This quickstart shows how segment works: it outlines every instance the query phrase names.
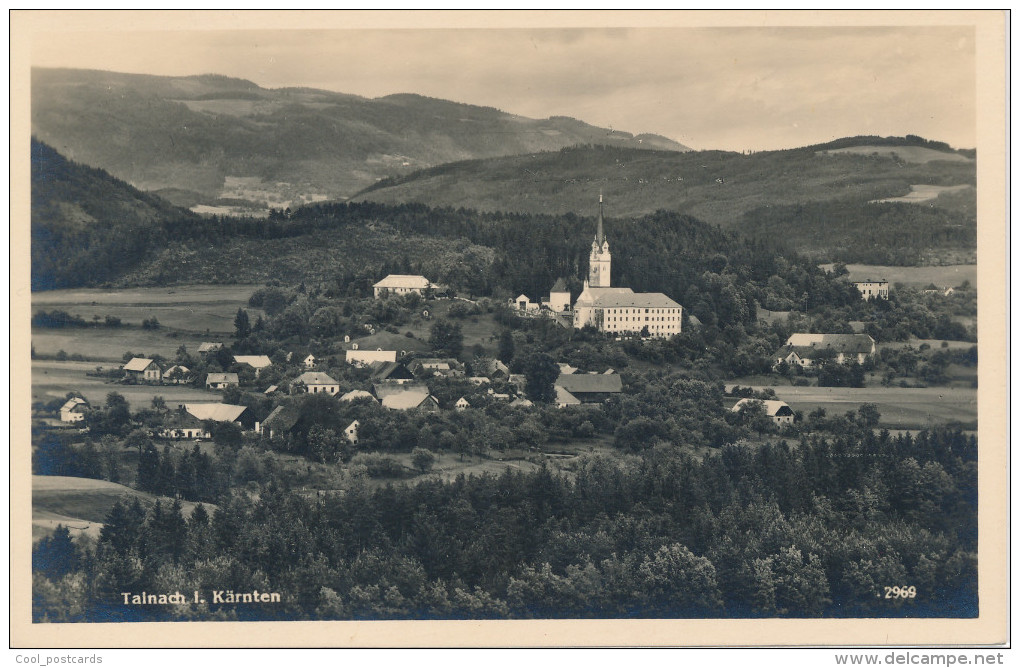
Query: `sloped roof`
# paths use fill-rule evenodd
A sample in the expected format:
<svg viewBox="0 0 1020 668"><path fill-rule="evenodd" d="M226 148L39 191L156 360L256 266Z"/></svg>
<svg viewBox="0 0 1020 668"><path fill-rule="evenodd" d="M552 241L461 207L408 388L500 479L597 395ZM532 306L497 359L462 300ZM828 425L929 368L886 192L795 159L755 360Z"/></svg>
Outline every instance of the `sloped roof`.
<svg viewBox="0 0 1020 668"><path fill-rule="evenodd" d="M373 385L373 390L375 395L378 399L382 400L389 396L409 391L419 391L428 394L428 387L420 383L410 383L382 382Z"/></svg>
<svg viewBox="0 0 1020 668"><path fill-rule="evenodd" d="M237 373L208 373L206 380L206 384L215 383L232 383L236 384L239 382Z"/></svg>
<svg viewBox="0 0 1020 668"><path fill-rule="evenodd" d="M88 402L84 399L80 397L71 397L61 406L60 411L69 411L74 409L80 406L87 407L89 406Z"/></svg>
<svg viewBox="0 0 1020 668"><path fill-rule="evenodd" d="M622 378L617 374L561 374L554 384L556 387L560 387L571 393L615 393L622 392Z"/></svg>
<svg viewBox="0 0 1020 668"><path fill-rule="evenodd" d="M263 393L266 395L272 394L278 390L278 385L270 385Z"/></svg>
<svg viewBox="0 0 1020 668"><path fill-rule="evenodd" d="M470 402L464 397L462 395L457 401L455 405L462 406L470 406Z"/></svg>
<svg viewBox="0 0 1020 668"><path fill-rule="evenodd" d="M550 293L563 292L567 292L568 290L564 279L561 277L556 280L556 281L550 289Z"/></svg>
<svg viewBox="0 0 1020 668"><path fill-rule="evenodd" d="M582 403L579 399L561 386L555 386L557 404L564 405L574 405Z"/></svg>
<svg viewBox="0 0 1020 668"><path fill-rule="evenodd" d="M280 431L286 431L294 427L300 417L300 413L294 405L290 404L281 404L274 409L266 418L262 423L263 428L268 427Z"/></svg>
<svg viewBox="0 0 1020 668"><path fill-rule="evenodd" d="M417 408L428 402L431 397L427 388L423 389L419 388L412 388L410 390L389 394L382 400L382 406L392 409L405 410Z"/></svg>
<svg viewBox="0 0 1020 668"><path fill-rule="evenodd" d="M295 380L302 382L307 386L316 385L336 385L337 381L324 372L304 372Z"/></svg>
<svg viewBox="0 0 1020 668"><path fill-rule="evenodd" d="M186 411L199 420L210 420L226 422L232 422L237 421L247 408L246 406L232 405L228 404L198 403L185 404Z"/></svg>
<svg viewBox="0 0 1020 668"><path fill-rule="evenodd" d="M124 371L143 372L153 363L153 360L148 358L139 358L137 357L132 359L122 367Z"/></svg>
<svg viewBox="0 0 1020 668"><path fill-rule="evenodd" d="M239 364L246 364L256 369L261 369L270 366L272 362L267 355L234 355L234 361Z"/></svg>
<svg viewBox="0 0 1020 668"><path fill-rule="evenodd" d="M210 352L221 349L223 346L223 342L202 342L198 348L198 352Z"/></svg>
<svg viewBox="0 0 1020 668"><path fill-rule="evenodd" d="M373 362L368 367L372 369L371 380L383 380L395 376L402 377L408 380L414 376L411 373L403 364L396 362Z"/></svg>
<svg viewBox="0 0 1020 668"><path fill-rule="evenodd" d="M363 390L353 390L346 393L339 397L339 401L349 402L365 398L376 400L372 394Z"/></svg>
<svg viewBox="0 0 1020 668"><path fill-rule="evenodd" d="M177 371L182 374L186 374L190 373L190 369L182 365L175 365L165 370L164 374L169 376L170 375Z"/></svg>
<svg viewBox="0 0 1020 668"><path fill-rule="evenodd" d="M522 397L516 397L510 404L511 406L520 407L530 407L534 405L532 401L526 398Z"/></svg>
<svg viewBox="0 0 1020 668"><path fill-rule="evenodd" d="M868 334L829 334L795 333L790 336L782 350L787 352L783 355L796 351L801 357L810 356L814 352L829 349L836 352L849 353L873 353L875 349L874 339Z"/></svg>
<svg viewBox="0 0 1020 668"><path fill-rule="evenodd" d="M635 293L629 288L590 288L578 298L578 305L590 306L602 308L681 308L681 305L662 293Z"/></svg>
<svg viewBox="0 0 1020 668"><path fill-rule="evenodd" d="M424 289L430 286L429 280L423 276L417 275L404 275L390 274L372 286L378 288L409 288Z"/></svg>
<svg viewBox="0 0 1020 668"><path fill-rule="evenodd" d="M491 375L497 372L497 371L509 375L509 369L505 363L497 359L486 360L485 367L485 372Z"/></svg>
<svg viewBox="0 0 1020 668"><path fill-rule="evenodd" d="M177 429L194 429L203 427L203 421L188 412L175 411L163 421L163 428L168 430Z"/></svg>
<svg viewBox="0 0 1020 668"><path fill-rule="evenodd" d="M792 415L793 411L786 402L778 400L758 400L745 398L738 401L731 410L738 413L744 406L753 401L758 401L764 405L766 414L770 417L774 417L778 415Z"/></svg>
<svg viewBox="0 0 1020 668"><path fill-rule="evenodd" d="M561 374L566 375L571 375L578 370L577 368L572 366L568 363L564 363L560 362L562 363L557 363Z"/></svg>
<svg viewBox="0 0 1020 668"><path fill-rule="evenodd" d="M346 350L345 357L347 362L355 361L386 362L395 362L397 355L397 350Z"/></svg>

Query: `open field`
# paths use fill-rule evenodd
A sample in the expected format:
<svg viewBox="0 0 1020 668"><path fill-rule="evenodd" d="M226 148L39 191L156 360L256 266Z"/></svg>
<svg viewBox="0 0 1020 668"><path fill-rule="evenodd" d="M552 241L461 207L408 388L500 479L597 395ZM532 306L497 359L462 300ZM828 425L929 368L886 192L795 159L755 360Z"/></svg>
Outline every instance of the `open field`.
<svg viewBox="0 0 1020 668"><path fill-rule="evenodd" d="M232 333L234 317L238 308L247 308L253 321L262 312L247 306L248 299L259 286L251 285L187 285L168 288L137 288L112 290L96 289L77 289L36 292L32 295L33 311L61 309L90 321L95 316L102 318L108 315L120 318L126 324L140 324L144 319L155 317L165 327L193 332Z"/></svg>
<svg viewBox="0 0 1020 668"><path fill-rule="evenodd" d="M955 153L949 153L920 146L887 146L865 145L819 151L818 153L823 155L844 153L862 155L870 155L875 154L885 156L895 155L905 162L922 164L934 161L969 162L974 162L965 156Z"/></svg>
<svg viewBox="0 0 1020 668"><path fill-rule="evenodd" d="M117 501L122 499L129 502L138 497L144 505L150 505L156 500L155 496L115 483L95 479L60 476L46 476L32 475L33 542L43 538L61 524L68 527L73 535L87 534L97 538L108 512ZM182 500L182 510L185 517L189 516L197 504ZM211 512L216 507L206 504Z"/></svg>
<svg viewBox="0 0 1020 668"><path fill-rule="evenodd" d="M778 398L788 403L792 409L806 414L818 408L824 408L829 415L855 411L863 403L877 403L881 415L880 426L892 428L922 428L954 421L970 424L977 422L977 390L972 388L949 388L941 387L919 388L875 387L859 388L773 386ZM751 386L756 390L762 390L765 386Z"/></svg>
<svg viewBox="0 0 1020 668"><path fill-rule="evenodd" d="M958 286L966 279L973 285L977 285L977 265L972 264L958 265L909 267L855 264L847 264L850 280L881 279L889 280L890 284L900 283L912 287L922 287L932 283L939 286ZM832 271L833 264L821 264L821 268L827 271Z"/></svg>
<svg viewBox="0 0 1020 668"><path fill-rule="evenodd" d="M103 404L109 392L118 392L125 397L134 411L150 406L152 397L156 395L163 396L169 406L187 402L221 402L221 393L180 385L127 385L108 381L103 378L86 376L86 372L95 369L97 365L89 362L54 361L34 360L32 364L32 400L45 402L64 397L68 391L79 391L94 406ZM107 369L116 365L106 365Z"/></svg>
<svg viewBox="0 0 1020 668"><path fill-rule="evenodd" d="M973 189L973 185L965 184L950 186L929 185L925 184L916 185L912 184L910 193L903 196L872 200L868 203L921 203L936 199L943 192L951 193L969 189Z"/></svg>
<svg viewBox="0 0 1020 668"><path fill-rule="evenodd" d="M120 363L125 353L130 351L138 355L160 355L172 359L180 345L185 345L189 352L194 354L202 341L227 339L226 335L212 335L186 334L161 330L145 330L138 328L67 328L60 329L32 328L32 344L38 355L52 356L62 350L70 355L79 354L88 360L111 363Z"/></svg>

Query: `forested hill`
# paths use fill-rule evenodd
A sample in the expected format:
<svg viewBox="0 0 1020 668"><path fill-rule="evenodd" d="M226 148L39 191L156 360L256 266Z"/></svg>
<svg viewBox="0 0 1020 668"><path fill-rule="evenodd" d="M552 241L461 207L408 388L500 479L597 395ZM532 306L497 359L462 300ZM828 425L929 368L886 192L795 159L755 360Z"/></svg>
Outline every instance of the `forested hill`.
<svg viewBox="0 0 1020 668"><path fill-rule="evenodd" d="M33 290L99 284L118 278L149 255L160 236L160 230L185 221L199 222L198 217L190 212L173 206L159 198L142 192L100 170L69 161L48 145L33 138L31 148L31 282Z"/></svg>
<svg viewBox="0 0 1020 668"><path fill-rule="evenodd" d="M557 149L579 143L599 143L680 151L687 148L665 137L614 131L565 117L530 119L489 108L414 95L393 95L374 99L309 88L265 89L249 81L213 75L166 77L87 70L33 68L32 78L32 132L71 158L98 167L147 191L167 190L182 199L244 198L295 201L349 196L379 179L451 161Z"/></svg>
<svg viewBox="0 0 1020 668"><path fill-rule="evenodd" d="M353 199L388 203L423 202L433 205L534 213L579 212L594 216L600 190L606 195L607 209L618 216L641 216L665 208L731 229L786 243L790 249L826 261L914 264L938 262L941 257L972 262L976 242L975 163L970 152L952 151L943 144L912 137L898 138L858 137L806 148L745 154L718 151L678 152L646 151L595 146L565 148L560 151L454 163L377 183ZM872 202L910 194L915 185L959 188L926 202Z"/></svg>

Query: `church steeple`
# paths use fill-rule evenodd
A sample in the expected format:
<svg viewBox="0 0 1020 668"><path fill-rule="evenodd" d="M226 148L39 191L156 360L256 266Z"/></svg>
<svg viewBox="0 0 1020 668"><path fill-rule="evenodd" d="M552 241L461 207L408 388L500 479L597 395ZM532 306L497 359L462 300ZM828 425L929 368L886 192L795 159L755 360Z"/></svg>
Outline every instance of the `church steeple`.
<svg viewBox="0 0 1020 668"><path fill-rule="evenodd" d="M600 189L599 210L596 235L591 250L589 266L589 283L591 287L610 287L611 256L608 242L604 235L603 222L603 197Z"/></svg>

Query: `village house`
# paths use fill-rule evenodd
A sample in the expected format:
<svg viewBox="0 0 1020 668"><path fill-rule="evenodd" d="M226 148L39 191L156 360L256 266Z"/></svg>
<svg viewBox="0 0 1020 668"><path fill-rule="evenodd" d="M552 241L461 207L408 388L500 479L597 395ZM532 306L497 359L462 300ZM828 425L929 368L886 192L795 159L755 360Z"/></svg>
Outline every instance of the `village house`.
<svg viewBox="0 0 1020 668"><path fill-rule="evenodd" d="M253 368L256 373L256 377L258 377L262 369L269 367L272 363L270 359L267 355L235 355L233 359L235 363L240 364L247 365Z"/></svg>
<svg viewBox="0 0 1020 668"><path fill-rule="evenodd" d="M466 398L462 396L457 401L455 404L455 410L464 410L471 407L471 405Z"/></svg>
<svg viewBox="0 0 1020 668"><path fill-rule="evenodd" d="M584 404L603 403L607 398L622 393L622 378L617 374L561 374L553 384L557 391L557 404L562 397L568 404L572 402L566 394L560 394L560 389Z"/></svg>
<svg viewBox="0 0 1020 668"><path fill-rule="evenodd" d="M121 368L125 371L125 376L139 381L154 382L160 381L162 377L162 373L160 367L153 359L135 357L128 362Z"/></svg>
<svg viewBox="0 0 1020 668"><path fill-rule="evenodd" d="M876 350L875 340L868 334L829 334L795 333L790 336L786 343L774 356L774 367L784 361L791 366L796 365L807 368L826 360L831 359L838 363L853 361L863 364Z"/></svg>
<svg viewBox="0 0 1020 668"><path fill-rule="evenodd" d="M374 402L378 400L369 392L362 390L352 390L339 397L339 401L344 402L352 402L357 400L368 399Z"/></svg>
<svg viewBox="0 0 1020 668"><path fill-rule="evenodd" d="M431 395L427 386L420 384L379 383L373 386L375 394L383 407L396 410L404 410L419 409L431 411L438 410L439 405L437 399Z"/></svg>
<svg viewBox="0 0 1020 668"><path fill-rule="evenodd" d="M242 430L250 430L258 424L247 406L211 403L190 403L179 406L164 422L163 426L155 434L161 438L176 439L210 439L212 434L206 428L206 422L217 422L236 423Z"/></svg>
<svg viewBox="0 0 1020 668"><path fill-rule="evenodd" d="M681 333L683 314L681 305L662 293L636 293L628 287L611 287L611 254L603 228L602 197L600 193L600 207L596 233L590 254L589 267L589 277L585 280L583 289L574 306L573 327L579 329L590 326L601 332L624 335L639 335L657 338L665 338Z"/></svg>
<svg viewBox="0 0 1020 668"><path fill-rule="evenodd" d="M339 391L339 383L327 374L320 372L305 372L299 376L291 386L292 393L294 393L296 388L303 387L305 392L312 394L326 393L334 397Z"/></svg>
<svg viewBox="0 0 1020 668"><path fill-rule="evenodd" d="M203 356L221 350L223 347L223 342L202 342L198 348L198 353Z"/></svg>
<svg viewBox="0 0 1020 668"><path fill-rule="evenodd" d="M862 298L866 300L872 298L889 299L889 281L882 279L877 280L869 279L858 281L853 281L854 286L858 289L861 294Z"/></svg>
<svg viewBox="0 0 1020 668"><path fill-rule="evenodd" d="M239 381L237 373L208 373L206 379L206 387L210 389L222 390L232 386L239 386Z"/></svg>
<svg viewBox="0 0 1020 668"><path fill-rule="evenodd" d="M426 292L432 285L429 280L422 276L418 275L400 275L392 274L373 285L374 293L375 298L383 298L391 294L401 295L413 293L417 293L424 296Z"/></svg>
<svg viewBox="0 0 1020 668"><path fill-rule="evenodd" d="M163 379L164 383L179 384L184 384L189 382L191 378L191 372L189 368L182 365L174 365L166 370L163 374Z"/></svg>
<svg viewBox="0 0 1020 668"><path fill-rule="evenodd" d="M554 386L556 396L555 401L558 407L561 408L568 406L580 405L581 401L575 396L560 386Z"/></svg>
<svg viewBox="0 0 1020 668"><path fill-rule="evenodd" d="M408 368L417 378L430 372L435 376L444 377L463 377L465 374L463 364L454 358L419 358L414 360L410 363Z"/></svg>
<svg viewBox="0 0 1020 668"><path fill-rule="evenodd" d="M490 379L497 380L504 380L509 379L510 371L507 365L498 359L490 359L485 361L483 368L484 372Z"/></svg>
<svg viewBox="0 0 1020 668"><path fill-rule="evenodd" d="M760 400L745 398L738 401L731 410L738 413L752 402L757 401L763 404L766 415L777 425L781 426L794 423L794 412L787 403L779 400Z"/></svg>
<svg viewBox="0 0 1020 668"><path fill-rule="evenodd" d="M354 420L344 431L345 437L350 444L355 445L358 443L358 430L360 426L360 422L358 420Z"/></svg>
<svg viewBox="0 0 1020 668"><path fill-rule="evenodd" d="M414 380L414 376L406 366L398 362L374 362L368 366L372 370L370 381L374 382L391 381L401 383L408 382Z"/></svg>
<svg viewBox="0 0 1020 668"><path fill-rule="evenodd" d="M540 308L540 304L536 302L532 302L527 295L522 294L510 302L511 307L519 312L530 313L537 313Z"/></svg>
<svg viewBox="0 0 1020 668"><path fill-rule="evenodd" d="M184 439L207 440L211 438L211 434L205 427L205 423L181 408L174 412L164 420L162 427L157 431L156 436L166 439L180 440Z"/></svg>
<svg viewBox="0 0 1020 668"><path fill-rule="evenodd" d="M921 293L928 295L934 295L949 296L955 292L954 288L950 287L942 288L931 283L923 289Z"/></svg>
<svg viewBox="0 0 1020 668"><path fill-rule="evenodd" d="M374 350L363 350L353 349L346 351L346 362L355 366L364 367L376 362L396 362L397 351L393 350L384 350L380 349Z"/></svg>
<svg viewBox="0 0 1020 668"><path fill-rule="evenodd" d="M60 421L66 423L74 423L84 421L87 412L92 409L89 402L81 397L76 396L68 399L59 409Z"/></svg>
<svg viewBox="0 0 1020 668"><path fill-rule="evenodd" d="M570 311L571 299L570 293L567 289L563 278L559 278L554 284L550 291L549 297L544 301L543 306L556 313L564 313Z"/></svg>
<svg viewBox="0 0 1020 668"><path fill-rule="evenodd" d="M270 438L278 436L282 436L293 431L300 418L300 413L296 406L288 403L277 406L260 424L256 423L255 431L265 437Z"/></svg>
<svg viewBox="0 0 1020 668"><path fill-rule="evenodd" d="M303 366L308 369L313 369L316 363L316 359L313 354L309 354L302 362Z"/></svg>

